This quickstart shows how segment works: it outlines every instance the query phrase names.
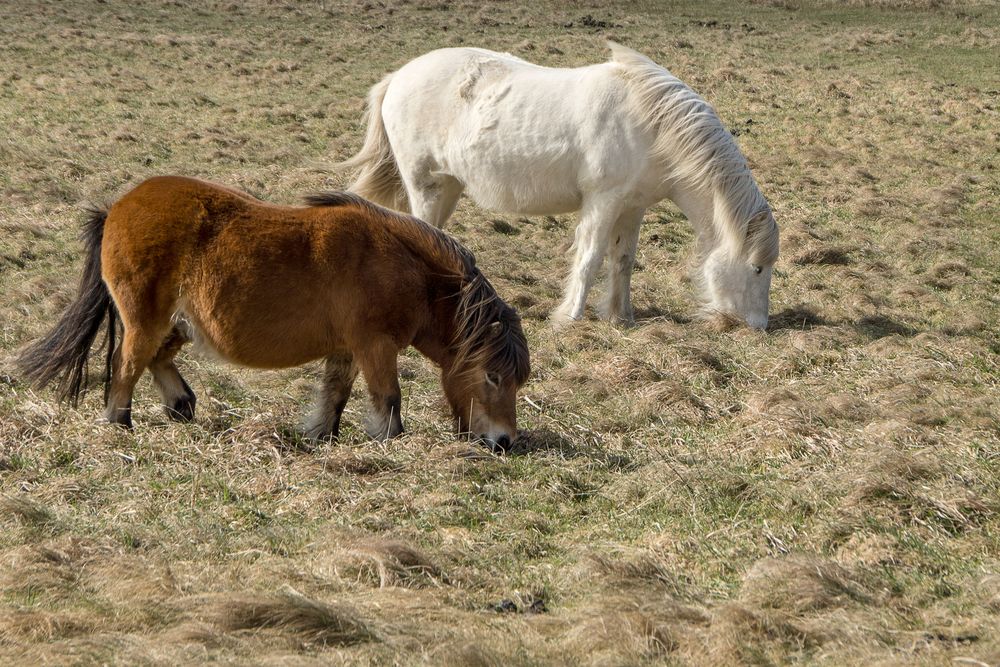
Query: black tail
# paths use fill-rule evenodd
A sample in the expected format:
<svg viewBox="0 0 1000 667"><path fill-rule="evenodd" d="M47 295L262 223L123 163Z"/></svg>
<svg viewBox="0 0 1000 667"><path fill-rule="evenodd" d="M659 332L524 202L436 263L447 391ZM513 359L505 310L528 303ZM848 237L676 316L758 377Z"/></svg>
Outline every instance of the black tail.
<svg viewBox="0 0 1000 667"><path fill-rule="evenodd" d="M115 345L117 311L102 277L101 264L101 248L107 211L95 208L90 210L81 235L87 253L77 298L65 311L56 325L45 337L23 350L17 360L17 365L25 378L36 388L57 381L59 401L68 401L75 406L86 387L88 378L87 365L90 350L105 318L107 322L105 373L105 400L107 396L111 373L111 363Z"/></svg>

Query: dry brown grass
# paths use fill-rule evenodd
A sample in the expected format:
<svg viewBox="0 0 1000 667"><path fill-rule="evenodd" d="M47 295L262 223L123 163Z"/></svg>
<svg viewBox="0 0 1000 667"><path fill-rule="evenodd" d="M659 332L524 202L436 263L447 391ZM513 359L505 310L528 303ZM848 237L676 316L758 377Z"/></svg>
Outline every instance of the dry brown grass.
<svg viewBox="0 0 1000 667"><path fill-rule="evenodd" d="M772 0L750 3L479 3L468 1L138 4L110 1L6 3L0 23L0 595L0 662L15 664L789 664L1000 664L1000 506L1000 241L996 229L999 105L994 78L1000 14L990 2ZM570 66L604 59L605 36L647 52L712 100L744 149L783 229L768 333L755 333L699 312L690 275L694 235L676 208L666 203L646 212L633 286L638 320L630 329L588 319L555 335L544 320L559 300L575 216L504 217L461 202L450 230L473 250L492 282L523 314L535 369L518 406L523 435L505 458L453 439L434 369L413 352L400 358L407 436L390 444L368 442L360 428L366 399L358 386L339 443L305 443L295 421L312 399L317 368L255 373L187 352L180 363L200 399L196 424L168 423L146 382L137 395L134 434L97 425L99 390L74 411L22 386L9 361L15 350L44 331L71 298L81 254L76 238L81 203L106 200L150 174L176 172L216 179L284 204L347 181L326 166L357 150L365 90L386 72L430 48L463 43L505 50L546 64Z"/></svg>
<svg viewBox="0 0 1000 667"><path fill-rule="evenodd" d="M377 636L353 609L308 598L295 590L289 588L276 595L249 595L227 596L216 602L215 623L226 632L266 629L274 629L299 636L305 641L322 645L337 645L342 646L379 640Z"/></svg>

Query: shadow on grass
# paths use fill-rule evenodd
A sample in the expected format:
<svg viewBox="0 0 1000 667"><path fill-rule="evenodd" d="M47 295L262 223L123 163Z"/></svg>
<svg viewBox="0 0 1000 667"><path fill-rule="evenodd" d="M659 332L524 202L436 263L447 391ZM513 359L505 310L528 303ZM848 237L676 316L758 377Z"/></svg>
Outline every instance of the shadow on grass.
<svg viewBox="0 0 1000 667"><path fill-rule="evenodd" d="M523 430L507 452L508 456L520 456L552 453L567 459L588 459L598 463L610 470L627 470L636 467L635 460L623 453L606 451L598 446L588 444L580 445L562 433L544 428Z"/></svg>
<svg viewBox="0 0 1000 667"><path fill-rule="evenodd" d="M643 307L635 308L634 315L635 325L639 326L653 323L657 321L669 321L678 324L688 324L692 322L692 318L665 309L657 306Z"/></svg>
<svg viewBox="0 0 1000 667"><path fill-rule="evenodd" d="M823 326L835 324L820 315L812 308L800 305L785 309L770 316L768 322L767 331L772 332L790 329L806 329L816 326Z"/></svg>
<svg viewBox="0 0 1000 667"><path fill-rule="evenodd" d="M921 332L920 331L901 322L896 321L891 318L884 315L879 314L877 315L867 316L852 324L857 331L866 337L873 340L892 335L900 335L906 337L911 337Z"/></svg>
<svg viewBox="0 0 1000 667"><path fill-rule="evenodd" d="M806 330L819 326L830 326L851 328L869 340L875 340L893 335L908 337L916 336L921 331L883 314L870 315L855 321L842 320L838 321L825 318L811 307L802 305L784 309L770 317L767 331L772 333L784 330Z"/></svg>

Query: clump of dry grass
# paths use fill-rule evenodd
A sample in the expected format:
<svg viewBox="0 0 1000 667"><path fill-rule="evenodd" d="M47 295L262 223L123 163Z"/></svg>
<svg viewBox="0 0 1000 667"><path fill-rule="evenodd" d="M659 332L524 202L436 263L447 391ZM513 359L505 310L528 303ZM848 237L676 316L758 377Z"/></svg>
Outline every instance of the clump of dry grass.
<svg viewBox="0 0 1000 667"><path fill-rule="evenodd" d="M719 311L710 311L701 315L701 319L704 326L712 331L720 333L733 331L745 326L745 323L739 318L732 314Z"/></svg>
<svg viewBox="0 0 1000 667"><path fill-rule="evenodd" d="M669 565L652 553L644 553L631 558L616 558L604 554L594 553L589 556L597 572L610 579L615 585L622 586L662 587L676 595L681 591L676 576Z"/></svg>
<svg viewBox="0 0 1000 667"><path fill-rule="evenodd" d="M22 548L7 554L6 566L0 574L0 586L11 593L27 596L42 591L53 598L66 597L80 581L87 561L94 557L96 550L94 545L88 541L74 538L66 541L44 543Z"/></svg>
<svg viewBox="0 0 1000 667"><path fill-rule="evenodd" d="M79 613L52 612L28 609L2 609L0 613L0 645L5 644L23 647L23 642L43 642L82 635L93 631L95 626L92 617Z"/></svg>
<svg viewBox="0 0 1000 667"><path fill-rule="evenodd" d="M217 608L215 622L225 632L234 632L243 630L276 629L299 636L304 640L315 644L346 646L360 643L378 641L379 637L366 621L362 620L355 610L343 605L333 604L312 599L288 587L276 595L248 594L223 596L216 604Z"/></svg>
<svg viewBox="0 0 1000 667"><path fill-rule="evenodd" d="M846 265L852 263L850 256L851 249L843 246L821 246L810 248L802 251L792 256L789 261L794 264L801 265L809 265L813 264L826 265Z"/></svg>
<svg viewBox="0 0 1000 667"><path fill-rule="evenodd" d="M964 278L972 273L969 268L964 262L953 260L937 262L928 272L927 284L940 289L952 289Z"/></svg>
<svg viewBox="0 0 1000 667"><path fill-rule="evenodd" d="M383 588L390 586L419 587L430 585L440 585L448 580L435 564L421 551L401 541L378 539L355 539L348 542L331 556L337 561L336 568L340 576L346 579L365 582Z"/></svg>
<svg viewBox="0 0 1000 667"><path fill-rule="evenodd" d="M712 631L696 661L702 664L733 664L772 661L783 655L799 655L822 644L825 637L822 631L810 629L803 623L788 615L757 609L736 603L726 603L712 613Z"/></svg>
<svg viewBox="0 0 1000 667"><path fill-rule="evenodd" d="M820 610L852 603L866 604L872 602L872 597L855 577L843 567L831 561L809 555L791 555L781 558L763 559L754 564L744 577L740 593L741 601L760 608L783 610L796 613Z"/></svg>
<svg viewBox="0 0 1000 667"><path fill-rule="evenodd" d="M925 456L912 454L896 449L891 449L876 456L855 488L853 499L857 504L863 504L868 500L876 498L892 498L907 497L909 489L920 483L932 479L942 474L942 466L937 462Z"/></svg>
<svg viewBox="0 0 1000 667"><path fill-rule="evenodd" d="M44 527L52 525L55 520L55 516L53 512L43 505L28 498L17 496L2 496L0 500L0 511L16 518L26 525L37 527Z"/></svg>
<svg viewBox="0 0 1000 667"><path fill-rule="evenodd" d="M506 657L482 645L478 642L461 642L458 646L448 647L433 654L433 659L427 664L438 664L450 667L502 667L509 663Z"/></svg>
<svg viewBox="0 0 1000 667"><path fill-rule="evenodd" d="M679 650L689 638L696 635L692 628L708 626L710 619L708 615L697 609L660 596L652 596L646 600L610 597L600 607L590 612L568 632L565 639L575 652L582 651L587 657L587 664L604 664L611 658L640 661L662 658Z"/></svg>
<svg viewBox="0 0 1000 667"><path fill-rule="evenodd" d="M894 449L879 456L861 476L848 496L846 506L856 512L879 508L890 513L897 521L930 527L949 533L960 533L980 523L996 509L996 503L969 489L949 488L947 467L925 455L917 455Z"/></svg>

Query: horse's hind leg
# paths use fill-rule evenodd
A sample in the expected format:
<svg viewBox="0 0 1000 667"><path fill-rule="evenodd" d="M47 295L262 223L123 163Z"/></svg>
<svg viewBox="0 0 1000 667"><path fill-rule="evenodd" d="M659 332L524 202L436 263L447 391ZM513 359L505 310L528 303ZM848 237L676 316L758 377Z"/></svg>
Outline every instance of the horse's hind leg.
<svg viewBox="0 0 1000 667"><path fill-rule="evenodd" d="M132 428L131 407L134 388L145 369L151 364L157 353L166 334L162 329L152 330L130 325L126 322L121 346L116 352L112 361L112 376L106 408L106 416L109 422Z"/></svg>
<svg viewBox="0 0 1000 667"><path fill-rule="evenodd" d="M383 338L370 344L356 354L357 362L366 380L372 403L372 409L365 429L372 439L381 440L392 438L403 432L403 425L400 412L401 404L401 392L398 381L397 360L398 348L391 339Z"/></svg>
<svg viewBox="0 0 1000 667"><path fill-rule="evenodd" d="M149 366L153 376L154 383L160 394L167 416L174 421L188 422L194 419L196 403L196 396L191 388L181 375L174 362L174 357L189 339L180 328L174 327L163 343Z"/></svg>
<svg viewBox="0 0 1000 667"><path fill-rule="evenodd" d="M630 284L637 248L640 228L644 213L643 209L624 211L617 220L608 239L607 254L609 263L607 292L600 310L602 316L609 320L629 324L633 322L633 311L630 296Z"/></svg>
<svg viewBox="0 0 1000 667"><path fill-rule="evenodd" d="M131 405L134 388L142 374L154 361L173 328L171 321L176 292L176 287L168 277L159 277L149 268L150 275L131 276L126 279L118 279L124 272L110 262L104 269L104 276L121 319L123 330L121 345L116 351L112 359L112 375L106 403L106 416L109 422L131 428ZM143 278L149 278L149 282L143 282Z"/></svg>
<svg viewBox="0 0 1000 667"><path fill-rule="evenodd" d="M436 227L441 228L447 221L454 211L463 188L460 182L451 176L429 173L415 179L408 174L404 181L412 214Z"/></svg>
<svg viewBox="0 0 1000 667"><path fill-rule="evenodd" d="M306 432L309 437L319 440L329 437L338 438L341 417L358 371L351 352L332 354L326 358L323 378L319 398L313 413L306 425Z"/></svg>
<svg viewBox="0 0 1000 667"><path fill-rule="evenodd" d="M576 229L574 242L575 254L573 265L568 278L564 299L551 316L553 323L558 326L583 317L588 292L601 265L607 246L607 241L611 228L619 216L622 208L621 200L616 197L600 197L586 203L581 211L581 219Z"/></svg>

